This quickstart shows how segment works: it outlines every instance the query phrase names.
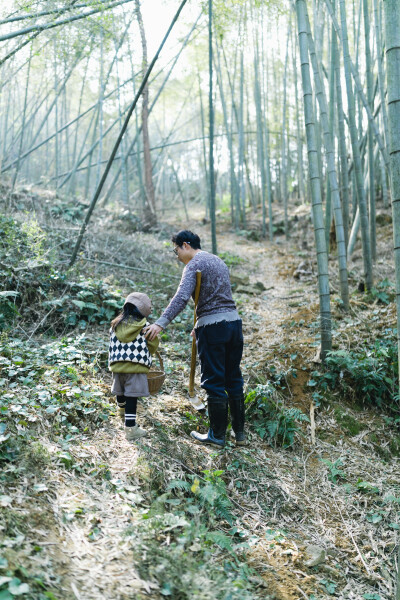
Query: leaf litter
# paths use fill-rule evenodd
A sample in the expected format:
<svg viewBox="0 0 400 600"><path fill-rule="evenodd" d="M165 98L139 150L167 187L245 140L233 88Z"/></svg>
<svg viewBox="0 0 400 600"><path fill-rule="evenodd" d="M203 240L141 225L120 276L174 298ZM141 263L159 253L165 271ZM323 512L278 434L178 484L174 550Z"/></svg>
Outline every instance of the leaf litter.
<svg viewBox="0 0 400 600"><path fill-rule="evenodd" d="M15 373L8 383L7 428L1 431L9 458L0 483L1 570L13 576L2 583L26 598L48 597L89 600L97 598L189 598L228 597L229 589L240 597L294 600L298 598L389 599L394 593L400 493L398 457L384 452L389 442L381 416L372 410L346 407L366 428L356 435L349 435L338 417L334 396L315 413L316 443L311 442L311 424L303 424L293 447L285 450L260 439L250 426L248 447L238 450L229 442L225 453L195 446L188 435L191 429L206 426L206 418L193 410L185 396L188 374L186 319L171 329L163 345L168 380L158 396L143 400L137 414L150 435L138 445L128 444L108 393L110 379L101 357L105 329L95 328L85 336L85 350L92 352L95 368L80 375L81 364L76 366L76 381L68 388L79 402L85 384L105 404L100 413L110 418L99 419L97 414L80 412L66 431L62 431L62 404L45 401L56 410L37 420L29 402L22 401L31 392ZM318 343L318 309L314 281L294 279L298 261L295 251L237 238L225 231L219 238L223 250L233 248L242 261L232 269L240 276L250 275L250 286L260 281L266 289L257 294L237 293L235 297L243 319L246 342L243 369L247 391L267 380L272 366L282 369L291 366L297 376L288 376L286 402L308 413L312 398L308 384ZM395 322L394 306L367 305L347 322L336 308L338 344L358 345L360 335L374 337L369 321L374 310L380 310L376 328ZM36 393L53 392L59 374L48 365L47 383ZM13 461L14 441L29 444L30 454ZM317 547L324 559L310 565L309 546ZM214 491L227 500L222 507L216 503ZM202 569L202 561L208 561L211 577ZM169 554L176 564L165 561Z"/></svg>

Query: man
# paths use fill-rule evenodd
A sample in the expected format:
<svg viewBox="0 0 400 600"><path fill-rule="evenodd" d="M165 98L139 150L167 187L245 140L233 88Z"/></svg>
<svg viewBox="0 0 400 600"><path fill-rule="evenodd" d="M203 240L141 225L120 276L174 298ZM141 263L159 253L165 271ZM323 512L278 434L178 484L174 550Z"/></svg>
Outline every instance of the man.
<svg viewBox="0 0 400 600"><path fill-rule="evenodd" d="M244 424L245 419L244 410L243 381L240 369L243 347L242 323L232 297L228 267L220 258L201 249L199 236L187 230L183 230L173 236L174 252L178 258L185 266L179 286L172 300L159 319L145 330L150 342L162 330L183 310L194 293L196 284L196 271L201 270L201 285L197 309L197 322L194 330L201 367L201 387L206 390L210 425L209 431L204 435L192 430L191 436L199 442L220 447L224 447L228 416L228 402L231 412L232 428L234 432L237 445L245 445Z"/></svg>

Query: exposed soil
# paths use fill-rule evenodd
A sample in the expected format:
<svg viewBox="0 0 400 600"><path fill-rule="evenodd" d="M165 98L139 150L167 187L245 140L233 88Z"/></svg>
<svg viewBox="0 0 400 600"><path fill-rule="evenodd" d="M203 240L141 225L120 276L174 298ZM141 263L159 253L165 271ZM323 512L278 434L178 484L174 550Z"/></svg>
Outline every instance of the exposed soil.
<svg viewBox="0 0 400 600"><path fill-rule="evenodd" d="M249 427L249 447L240 450L229 445L224 453L193 445L189 434L190 428L205 425L188 402L186 391L189 368L189 338L186 355L173 345L173 326L163 352L167 367L173 368L160 394L142 401L138 411L141 424L148 430L148 437L139 444L126 443L117 415L100 429L86 431L68 449L79 469L45 467L40 479L46 488L36 494L38 511L47 511L47 518L31 528L18 557L28 569L37 561L57 576L49 579L56 598L84 600L162 598L166 595L157 583L157 577L142 577L142 560L146 561L146 546L137 546L143 524L143 499L151 496L155 487L162 491L169 479L181 477L183 473L223 470L237 525L250 544L245 552L247 562L255 571L254 598L285 600L336 598L344 600L390 600L395 590L395 553L400 491L399 459L384 452L391 436L380 414L350 403L343 405L332 395L330 402L315 411L315 421L305 425L293 448L270 447ZM286 402L309 416L313 401L307 384L318 363L318 298L310 227L305 212L288 246L281 238L273 244L265 241L251 241L223 227L219 232L219 249L243 259L231 270L240 280L234 295L243 318L245 338L243 369L247 390L266 382L271 365L290 370ZM361 336L373 338L377 329L395 325L394 305L364 305L362 296L352 297L352 303L363 310L351 314L351 325L345 318L333 293L334 346L353 348ZM379 277L391 277L389 224L379 232ZM306 547L316 545L325 555L312 567ZM360 257L351 262L352 289L359 283ZM346 424L351 416L363 425L361 432L351 436ZM204 249L208 249L208 228L196 221L192 226L205 240ZM167 527L160 535L159 544L168 553L170 532ZM106 395L111 378L105 369L99 374ZM31 509L21 496L20 512L28 518ZM107 266L93 265L93 273L106 277ZM53 442L44 433L42 441L51 454ZM92 332L93 339L102 340L105 328ZM359 488L359 482L370 482L371 488ZM333 477L334 464L343 474ZM107 242L113 249L112 233L108 233ZM42 548L39 554L32 550L35 544ZM176 282L167 292L171 297ZM161 243L154 236L153 246Z"/></svg>

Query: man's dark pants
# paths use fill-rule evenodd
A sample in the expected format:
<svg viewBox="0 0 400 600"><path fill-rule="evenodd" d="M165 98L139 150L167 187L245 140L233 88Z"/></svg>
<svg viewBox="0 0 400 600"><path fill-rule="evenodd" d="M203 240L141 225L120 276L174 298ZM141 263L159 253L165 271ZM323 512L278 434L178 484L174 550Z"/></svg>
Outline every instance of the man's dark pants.
<svg viewBox="0 0 400 600"><path fill-rule="evenodd" d="M226 398L226 392L231 396L236 396L243 392L243 380L240 369L243 347L242 320L225 321L196 328L197 347L199 358L201 362L201 387L206 390L209 397L216 398Z"/></svg>
<svg viewBox="0 0 400 600"><path fill-rule="evenodd" d="M227 423L228 397L231 411L233 429L236 429L235 422L243 421L239 426L243 430L244 423L243 388L243 381L240 366L243 350L242 320L235 321L223 321L218 323L202 326L196 329L197 348L201 366L201 387L207 391L209 406L210 426L218 436L224 437ZM239 404L243 413L242 419L238 416ZM216 422L212 423L212 412L215 412Z"/></svg>

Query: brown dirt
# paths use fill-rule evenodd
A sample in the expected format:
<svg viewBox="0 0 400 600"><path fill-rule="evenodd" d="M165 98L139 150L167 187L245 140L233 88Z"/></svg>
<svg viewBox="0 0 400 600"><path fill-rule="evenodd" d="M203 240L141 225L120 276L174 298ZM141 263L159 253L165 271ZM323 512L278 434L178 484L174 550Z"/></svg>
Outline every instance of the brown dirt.
<svg viewBox="0 0 400 600"><path fill-rule="evenodd" d="M157 476L153 464L167 465L174 477L183 472L223 469L227 488L235 505L237 523L257 540L246 553L246 559L263 580L255 598L285 600L337 597L341 600L361 600L365 594L379 593L380 600L392 599L394 588L394 549L397 542L396 531L388 525L398 521L396 506L388 497L399 498L399 459L384 460L367 437L372 432L386 442L386 424L372 411L359 411L357 415L367 428L355 436L346 436L336 418L333 403L316 412L316 444L312 445L310 424L305 425L293 448L288 450L272 447L250 430L250 448L220 454L208 449L196 447L182 430L182 416L187 412L195 414L186 397L188 362L183 359L158 396L143 402L139 410L140 418L150 434L143 447L127 444L116 416L101 430L87 432L75 446L73 452L78 461L93 463L98 471L106 467L116 485L112 491L99 476L60 469L53 481L48 481L47 509L53 514L46 526L48 540L58 544L45 550L45 558L54 562L61 578L58 588L66 599L91 600L99 599L162 598L150 581L142 581L132 555L132 541L120 536L126 527L134 526L139 516L134 497L147 493L151 478ZM315 269L310 228L303 227L300 220L299 231L309 233L296 246L296 237L290 244L249 241L221 225L219 232L220 249L241 257L244 262L231 270L239 275L250 277L251 294L240 292L235 295L243 320L246 345L243 360L243 371L248 391L267 377L268 367L295 368L297 376L289 379L289 404L309 414L311 397L307 389L307 382L318 361L314 324L318 316ZM338 310L332 310L341 336L336 343L349 348L358 344L361 337L373 340L379 328L392 325L395 320L394 305L371 307L358 297L353 302L355 324L348 327ZM379 233L379 275L391 278L393 267L390 261L387 225ZM312 568L305 564L305 548L310 543L325 548L327 556L321 565ZM196 222L191 225L204 240L204 248L209 250L209 227ZM301 261L308 261L312 274L297 279L293 276ZM354 273L353 288L358 284L361 260L354 256L350 266ZM364 492L357 487L360 480L374 484L379 491L374 493ZM69 520L64 516L83 506L86 512ZM159 439L160 424L168 429L168 442ZM344 478L332 479L332 467L336 463ZM248 486L246 494L240 492L235 484L239 480ZM372 310L379 310L375 328L371 327ZM234 460L243 461L242 468L228 470ZM255 292L256 282L261 282L266 290ZM105 390L110 376L103 372ZM380 521L370 521L374 515L383 516ZM168 533L159 542L168 545ZM332 260L329 266L334 273L336 266ZM161 243L154 237L156 247Z"/></svg>

